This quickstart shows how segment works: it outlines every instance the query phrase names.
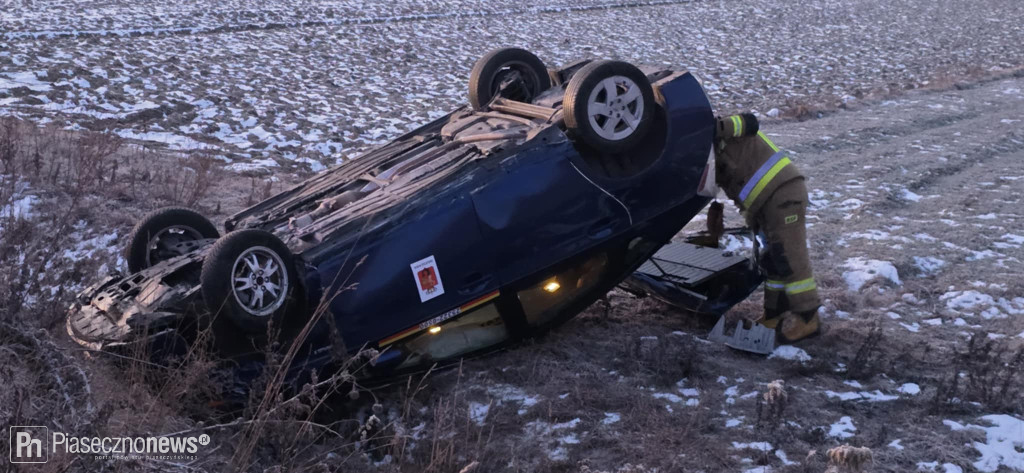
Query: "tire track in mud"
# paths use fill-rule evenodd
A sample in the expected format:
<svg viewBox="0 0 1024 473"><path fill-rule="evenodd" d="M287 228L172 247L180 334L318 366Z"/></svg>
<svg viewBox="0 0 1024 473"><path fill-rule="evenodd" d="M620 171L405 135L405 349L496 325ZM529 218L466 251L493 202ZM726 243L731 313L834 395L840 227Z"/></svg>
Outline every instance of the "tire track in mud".
<svg viewBox="0 0 1024 473"><path fill-rule="evenodd" d="M826 139L806 140L786 148L795 154L807 152L834 152L865 147L865 141L872 138L876 140L867 144L874 147L896 139L923 133L939 128L957 125L964 121L977 119L985 114L975 108L952 114L940 114L917 121L909 121L899 124L893 124L864 127L851 127ZM1024 78L1024 69L996 77L984 79L975 83L959 83L951 90L923 91L927 94L939 94L946 97L952 96L967 95L981 87L1004 80ZM845 114L852 113L857 114L857 109L837 112ZM877 102L872 108L878 107ZM835 115L833 111L829 116Z"/></svg>
<svg viewBox="0 0 1024 473"><path fill-rule="evenodd" d="M865 139L875 138L877 141L870 143L870 146L878 146L899 138L909 137L927 131L942 127L954 125L966 120L977 119L981 114L975 111L970 111L951 115L942 115L926 119L922 121L895 126L878 126L852 129L839 136L802 143L787 148L795 154L807 152L834 152L865 147Z"/></svg>
<svg viewBox="0 0 1024 473"><path fill-rule="evenodd" d="M1007 126L1004 132L998 127L1017 116L1021 104L1016 101L992 101L971 90L930 92L926 96L908 97L886 111L880 103L868 108L866 115L856 111L844 112L854 125L836 129L846 124L841 116L830 117L821 123L838 123L838 127L820 126L811 121L800 124L808 130L833 131L827 136L801 140L786 148L797 154L805 154L812 180L822 179L819 188L847 188L853 180L866 189L874 189L880 193L862 193L853 195L866 201L859 211L891 212L910 207L915 201L908 200L904 191L920 194L943 194L935 190L964 187L958 195L968 195L975 191L970 175L980 172L982 176L973 181L993 180L991 162L1024 152L1024 134ZM960 108L936 114L936 104ZM784 124L779 130L784 132L790 127ZM862 116L872 117L873 121L862 120ZM819 160L816 156L828 157L827 161ZM827 170L818 173L814 167ZM863 167L863 171L849 172Z"/></svg>
<svg viewBox="0 0 1024 473"><path fill-rule="evenodd" d="M271 22L230 25L163 28L152 28L72 31L31 31L3 33L2 38L9 41L46 38L52 39L67 38L180 36L256 31L266 31L299 28L417 22L443 19L480 18L534 14L554 14L669 6L693 3L701 0L646 0L594 5L580 5L516 8L489 11L447 12L379 16L375 17L356 17L288 22Z"/></svg>

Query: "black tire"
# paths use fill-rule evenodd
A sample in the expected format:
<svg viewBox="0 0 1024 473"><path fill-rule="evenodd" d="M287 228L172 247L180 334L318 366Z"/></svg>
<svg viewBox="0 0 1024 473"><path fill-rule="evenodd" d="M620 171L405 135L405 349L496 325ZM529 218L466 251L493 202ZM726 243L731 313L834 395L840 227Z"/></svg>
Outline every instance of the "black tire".
<svg viewBox="0 0 1024 473"><path fill-rule="evenodd" d="M473 109L480 110L486 106L496 94L502 81L512 72L518 72L522 78L526 90L520 91L520 96L508 97L515 100L528 102L550 87L551 83L546 68L541 60L533 54L520 48L503 48L490 51L479 59L474 65L471 71L469 83L469 99Z"/></svg>
<svg viewBox="0 0 1024 473"><path fill-rule="evenodd" d="M569 81L563 100L565 125L574 137L593 149L612 152L622 152L637 146L652 128L655 105L653 89L645 74L627 62L605 60L589 63L573 75ZM632 84L629 90L623 89L623 84L629 85L627 81L621 81L615 88L624 95L609 99L609 94L605 88L598 88L605 80L614 77L629 79L638 89L639 95L635 98L627 98L626 94L631 94ZM608 116L591 111L591 96L594 92L596 103L611 108ZM603 130L603 126L610 123L611 131ZM632 119L635 126L631 126L626 118Z"/></svg>
<svg viewBox="0 0 1024 473"><path fill-rule="evenodd" d="M214 318L226 317L234 326L248 333L258 335L266 333L268 326L272 321L275 327L280 328L291 303L295 289L299 284L292 254L285 244L273 234L262 230L248 229L229 233L216 242L202 265L200 282L204 301ZM262 270L257 277L252 274L251 267L242 260L254 255L257 259L257 267L262 269L266 261L273 261L275 269L264 281ZM236 289L236 277L254 276L251 285L261 287L258 297L255 289ZM279 292L260 310L256 310L264 300L264 296L272 293L272 284ZM278 270L277 266L283 266L283 271Z"/></svg>
<svg viewBox="0 0 1024 473"><path fill-rule="evenodd" d="M161 238L162 233L171 232L166 236L174 236L173 240L163 242L165 246L187 241L219 237L219 233L213 223L195 211L185 208L171 207L157 210L145 215L135 226L130 234L128 244L124 250L124 257L130 272L134 273L177 255L168 253L166 248L151 248L151 244L159 244L159 241L154 242L154 238Z"/></svg>

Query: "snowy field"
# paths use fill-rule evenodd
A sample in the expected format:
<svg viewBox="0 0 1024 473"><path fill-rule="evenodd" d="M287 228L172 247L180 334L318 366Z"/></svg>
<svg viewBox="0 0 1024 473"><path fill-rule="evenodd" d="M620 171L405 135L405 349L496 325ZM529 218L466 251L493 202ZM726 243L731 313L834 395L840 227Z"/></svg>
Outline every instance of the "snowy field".
<svg viewBox="0 0 1024 473"><path fill-rule="evenodd" d="M552 66L584 57L607 57L687 68L701 77L716 106L724 110L753 109L767 115L805 113L816 108L832 108L861 99L1012 68L1024 59L1024 6L1015 0L953 1L926 4L867 0L790 2L575 0L493 2L463 0L374 2L367 1L225 2L100 2L73 0L30 2L15 0L0 18L0 111L75 128L113 131L123 137L161 143L175 149L211 149L244 170L298 160L318 170L465 103L468 72L475 59L491 48L512 45L531 49Z"/></svg>

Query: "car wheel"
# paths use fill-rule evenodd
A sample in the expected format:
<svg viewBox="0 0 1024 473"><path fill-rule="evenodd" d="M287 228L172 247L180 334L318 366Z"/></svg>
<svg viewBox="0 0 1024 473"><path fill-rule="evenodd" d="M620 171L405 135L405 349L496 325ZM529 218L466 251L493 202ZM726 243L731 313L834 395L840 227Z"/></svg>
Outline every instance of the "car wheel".
<svg viewBox="0 0 1024 473"><path fill-rule="evenodd" d="M129 242L124 251L124 255L129 271L134 273L183 253L175 247L181 243L211 238L218 238L219 234L215 226L207 219L195 211L185 208L172 207L157 210L146 215L134 226L129 238Z"/></svg>
<svg viewBox="0 0 1024 473"><path fill-rule="evenodd" d="M585 144L594 149L621 152L636 146L652 127L655 104L652 86L645 75L633 65L619 61L597 61L586 65L572 76L568 83L563 102L565 123L568 130Z"/></svg>
<svg viewBox="0 0 1024 473"><path fill-rule="evenodd" d="M225 316L238 328L257 335L265 331L272 320L278 328L288 308L290 296L298 283L292 254L285 244L273 234L262 230L249 229L232 232L222 238L214 245L203 264L201 272L201 289L204 300L211 313Z"/></svg>
<svg viewBox="0 0 1024 473"><path fill-rule="evenodd" d="M520 101L528 102L550 87L551 83L546 69L542 61L535 55L525 50L518 48L504 48L490 51L476 62L471 71L469 83L469 100L474 109L479 110L485 107L498 92L502 82L513 77L517 74L521 78L523 87L515 91L515 95L507 98Z"/></svg>

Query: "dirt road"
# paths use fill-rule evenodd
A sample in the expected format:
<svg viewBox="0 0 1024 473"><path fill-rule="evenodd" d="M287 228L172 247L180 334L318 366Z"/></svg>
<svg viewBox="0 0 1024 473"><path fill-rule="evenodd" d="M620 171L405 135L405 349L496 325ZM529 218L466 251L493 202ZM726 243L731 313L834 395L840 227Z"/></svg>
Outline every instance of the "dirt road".
<svg viewBox="0 0 1024 473"><path fill-rule="evenodd" d="M708 326L650 300L639 300L619 291L537 343L467 364L459 387L456 373L445 373L434 394L440 397L464 389L476 424L468 428L489 432L490 449L515 471L573 471L579 463L607 471L822 471L825 450L842 444L869 447L874 453L874 471L996 471L999 465L1024 471L1021 375L1002 365L1024 342L1024 213L1020 209L1024 183L1024 78L1010 78L962 90L918 93L805 122L769 123L764 127L808 175L813 198L811 237L812 256L825 303L825 334L765 360L702 341ZM764 398L773 380L783 380L788 399L782 410ZM756 317L760 299L743 303L734 312ZM968 350L970 337L977 337L969 358L954 355ZM645 464L647 469L630 470L626 465Z"/></svg>

